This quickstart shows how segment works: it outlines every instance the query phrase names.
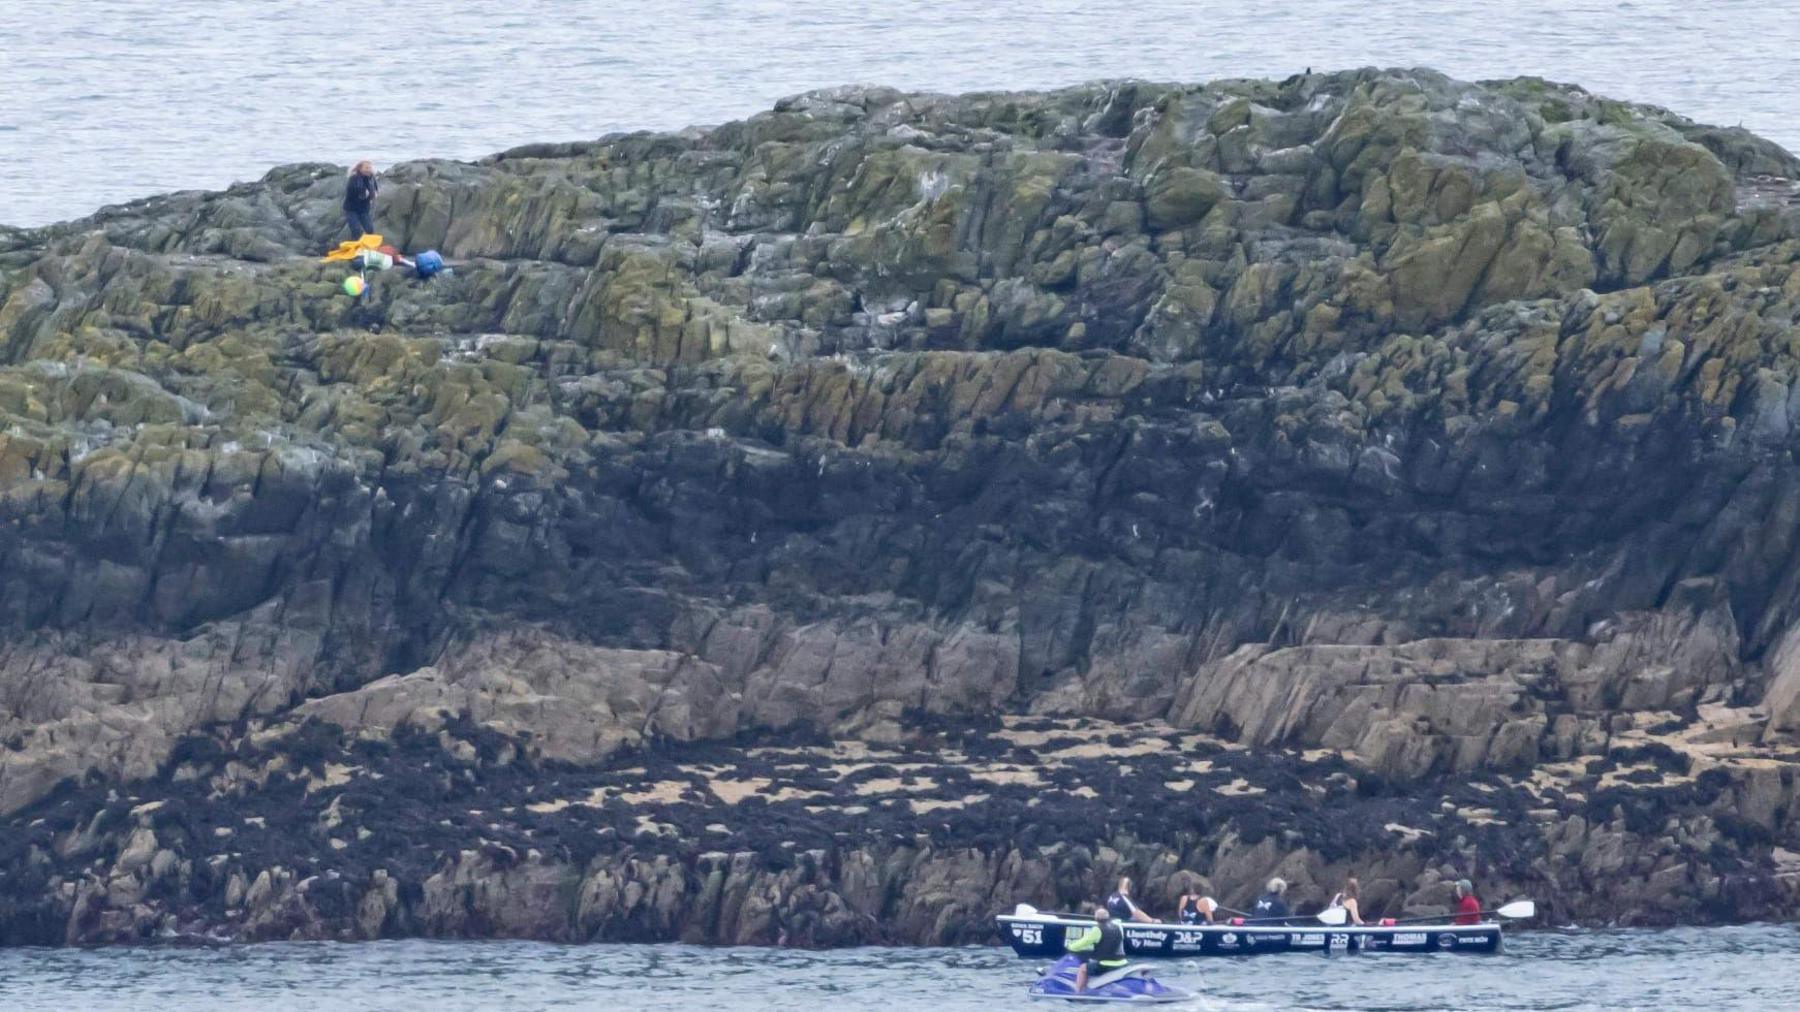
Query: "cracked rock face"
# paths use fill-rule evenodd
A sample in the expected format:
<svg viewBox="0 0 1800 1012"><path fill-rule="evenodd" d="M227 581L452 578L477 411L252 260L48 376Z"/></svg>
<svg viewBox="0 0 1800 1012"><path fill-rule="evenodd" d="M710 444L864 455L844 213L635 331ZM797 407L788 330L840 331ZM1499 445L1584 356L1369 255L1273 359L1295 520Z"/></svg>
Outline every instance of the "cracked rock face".
<svg viewBox="0 0 1800 1012"><path fill-rule="evenodd" d="M738 124L393 167L376 214L390 242L451 257L456 272L427 283L383 273L353 302L318 255L337 238L340 167L293 165L222 193L173 193L40 230L0 230L0 898L0 940L93 941L171 930L265 938L448 934L840 943L980 939L993 906L1074 903L1122 868L1174 898L1183 872L1236 891L1275 870L1320 887L1356 869L1392 909L1426 909L1461 874L1555 897L1557 917L1655 922L1773 916L1794 899L1800 832L1790 814L1800 736L1800 473L1790 451L1800 413L1800 161L1759 138L1533 79L1467 85L1424 71L1360 71L1188 86L1112 83L1043 94L911 95L873 88L812 92ZM1076 766L984 768L1022 721L1098 736ZM889 750L877 791L832 756L853 748ZM1360 828L1336 845L1312 813L1321 804ZM1218 761L1237 764L1220 784L1177 765ZM776 771L758 742L799 749Z"/></svg>

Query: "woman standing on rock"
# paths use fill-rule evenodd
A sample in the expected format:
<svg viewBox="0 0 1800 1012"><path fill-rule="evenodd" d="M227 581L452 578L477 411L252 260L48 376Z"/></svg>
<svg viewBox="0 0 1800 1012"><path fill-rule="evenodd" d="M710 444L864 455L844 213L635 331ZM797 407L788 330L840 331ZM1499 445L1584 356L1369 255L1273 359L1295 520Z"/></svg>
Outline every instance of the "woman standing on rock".
<svg viewBox="0 0 1800 1012"><path fill-rule="evenodd" d="M372 218L372 202L378 190L378 183L371 161L364 160L357 163L349 173L343 204L344 213L354 240L375 231Z"/></svg>

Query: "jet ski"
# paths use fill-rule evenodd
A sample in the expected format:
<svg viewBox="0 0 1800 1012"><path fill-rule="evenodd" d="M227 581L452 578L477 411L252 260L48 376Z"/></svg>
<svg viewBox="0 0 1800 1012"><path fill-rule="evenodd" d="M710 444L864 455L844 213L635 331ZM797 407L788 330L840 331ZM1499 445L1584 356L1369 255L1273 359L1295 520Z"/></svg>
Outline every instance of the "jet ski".
<svg viewBox="0 0 1800 1012"><path fill-rule="evenodd" d="M1039 980L1031 986L1027 994L1033 998L1054 998L1074 1001L1159 1003L1183 1001L1194 997L1193 992L1164 984L1155 978L1150 967L1144 964L1130 964L1102 975L1088 978L1085 991L1075 991L1076 973L1085 960L1077 955L1066 955L1045 970Z"/></svg>

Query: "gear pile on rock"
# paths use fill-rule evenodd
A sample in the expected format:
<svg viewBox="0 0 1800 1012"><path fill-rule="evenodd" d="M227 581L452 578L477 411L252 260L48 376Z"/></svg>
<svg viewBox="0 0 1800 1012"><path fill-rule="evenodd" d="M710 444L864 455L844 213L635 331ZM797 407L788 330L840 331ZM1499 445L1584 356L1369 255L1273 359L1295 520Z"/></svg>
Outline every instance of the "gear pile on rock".
<svg viewBox="0 0 1800 1012"><path fill-rule="evenodd" d="M984 940L997 908L1073 905L1125 871L1154 910L1194 883L1240 901L1272 872L1323 894L1356 872L1370 913L1443 909L1452 879L1477 878L1485 896L1536 895L1556 921L1662 923L1788 916L1800 892L1800 184L1800 161L1757 137L1533 79L1467 85L1426 71L1360 71L1190 86L1113 83L1040 94L917 95L877 89L818 91L717 129L522 148L477 163L415 162L388 173L380 216L392 243L457 259L457 274L423 286L381 274L352 302L317 255L335 239L340 168L297 165L221 193L173 193L39 230L0 229L0 943L428 935L825 944Z"/></svg>

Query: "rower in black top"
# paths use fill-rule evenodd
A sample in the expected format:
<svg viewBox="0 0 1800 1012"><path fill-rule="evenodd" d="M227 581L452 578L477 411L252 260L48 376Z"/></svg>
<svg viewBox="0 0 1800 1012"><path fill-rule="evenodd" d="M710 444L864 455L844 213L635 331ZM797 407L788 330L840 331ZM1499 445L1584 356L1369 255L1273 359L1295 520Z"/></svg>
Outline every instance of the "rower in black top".
<svg viewBox="0 0 1800 1012"><path fill-rule="evenodd" d="M1213 923L1217 905L1211 898L1197 893L1184 893L1178 901L1178 920L1183 924Z"/></svg>
<svg viewBox="0 0 1800 1012"><path fill-rule="evenodd" d="M1153 918L1138 908L1130 896L1132 882L1129 877L1122 877L1119 881L1117 889L1106 899L1105 906L1113 917L1120 921L1153 922Z"/></svg>
<svg viewBox="0 0 1800 1012"><path fill-rule="evenodd" d="M1283 897L1288 884L1278 876L1269 880L1265 893L1258 899L1252 908L1254 919L1285 923L1291 912Z"/></svg>

